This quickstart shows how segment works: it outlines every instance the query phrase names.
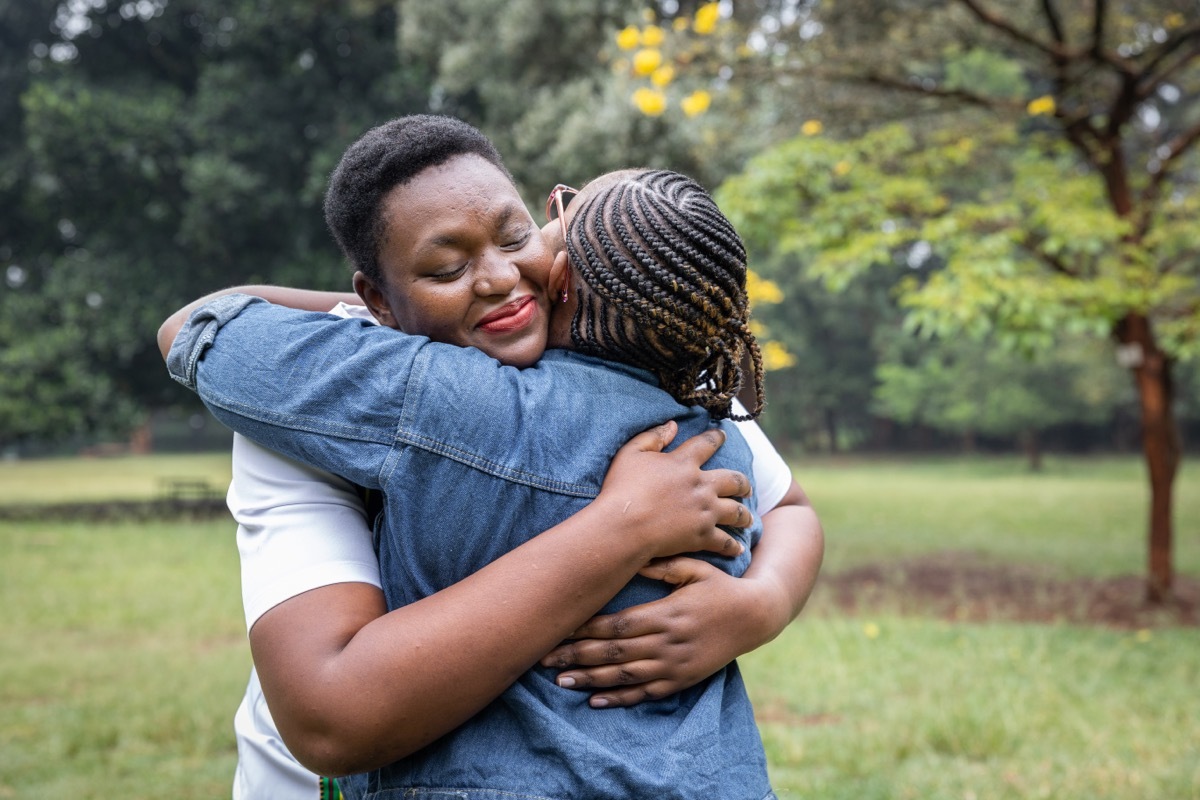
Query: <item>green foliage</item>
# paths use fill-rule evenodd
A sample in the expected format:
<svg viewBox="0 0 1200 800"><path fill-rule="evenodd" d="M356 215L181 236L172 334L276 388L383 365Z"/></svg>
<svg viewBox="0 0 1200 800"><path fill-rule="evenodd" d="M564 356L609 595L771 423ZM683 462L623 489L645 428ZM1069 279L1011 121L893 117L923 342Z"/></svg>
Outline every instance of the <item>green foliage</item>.
<svg viewBox="0 0 1200 800"><path fill-rule="evenodd" d="M714 134L703 124L689 125L644 117L628 102L629 87L614 79L599 50L630 20L639 19L643 4L637 0L562 0L551 5L527 0L451 0L447 2L407 4L401 17L400 44L402 63L431 76L431 106L436 112L459 116L477 125L494 140L527 200L536 201L558 182L579 184L603 172L633 165L668 167L688 173L713 186L734 166L727 153L706 139Z"/></svg>
<svg viewBox="0 0 1200 800"><path fill-rule="evenodd" d="M1112 417L1115 404L1132 402L1132 387L1104 349L1090 340L1064 339L1053 349L1029 357L989 343L964 340L922 342L898 336L877 372L879 384L874 398L880 415L905 424L919 424L966 436L977 434L1005 437L1035 433L1064 422L1101 422Z"/></svg>
<svg viewBox="0 0 1200 800"><path fill-rule="evenodd" d="M810 273L838 291L873 267L908 272L900 287L910 329L925 336L952 337L964 333L979 338L994 333L1007 343L1026 350L1046 349L1060 331L1105 334L1123 314L1136 310L1173 331L1193 330L1200 320L1200 296L1192 275L1166 268L1180 257L1181 237L1190 224L1173 211L1160 215L1158 234L1141 242L1128 241L1131 223L1118 218L1105 202L1102 182L1047 139L987 120L989 128L969 119L931 134L916 135L907 127L893 124L849 141L801 136L764 152L721 189L722 204L748 241L804 260ZM1195 344L1174 339L1177 356L1192 355Z"/></svg>
<svg viewBox="0 0 1200 800"><path fill-rule="evenodd" d="M133 419L127 410L193 401L165 378L153 336L165 314L200 295L236 283L277 282L343 289L350 276L325 229L321 205L326 177L345 146L373 122L423 107L424 98L396 62L394 4L365 1L341 8L321 3L261 3L248 0L195 0L160 4L45 4L18 12L5 4L0 15L13 25L17 58L0 62L0 80L16 87L14 113L0 130L0 196L19 210L18 220L0 222L0 270L7 282L5 308L22 308L22 324L0 330L0 344L25 375L0 386L0 440L21 436L50 439L122 426ZM42 401L65 407L53 413L35 408Z"/></svg>

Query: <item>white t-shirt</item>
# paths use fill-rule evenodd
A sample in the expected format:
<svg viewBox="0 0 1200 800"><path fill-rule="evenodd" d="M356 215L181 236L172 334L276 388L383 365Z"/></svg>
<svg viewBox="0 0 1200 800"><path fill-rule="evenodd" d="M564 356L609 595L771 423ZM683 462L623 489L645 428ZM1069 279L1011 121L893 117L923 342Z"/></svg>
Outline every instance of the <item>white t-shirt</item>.
<svg viewBox="0 0 1200 800"><path fill-rule="evenodd" d="M338 583L359 582L381 587L378 562L361 500L350 484L341 478L284 457L236 434L233 442L232 480L226 501L238 525L237 539L241 560L243 602L248 631L267 610L306 591ZM239 759L233 787L234 800L316 800L319 791L318 778L298 763L286 748L270 715L256 673L253 669L244 697L234 719ZM793 482L790 469L755 422L737 423L753 454L752 471L760 516L776 506ZM371 318L365 307L340 304L332 313L347 316ZM744 408L735 402L735 414L745 414Z"/></svg>

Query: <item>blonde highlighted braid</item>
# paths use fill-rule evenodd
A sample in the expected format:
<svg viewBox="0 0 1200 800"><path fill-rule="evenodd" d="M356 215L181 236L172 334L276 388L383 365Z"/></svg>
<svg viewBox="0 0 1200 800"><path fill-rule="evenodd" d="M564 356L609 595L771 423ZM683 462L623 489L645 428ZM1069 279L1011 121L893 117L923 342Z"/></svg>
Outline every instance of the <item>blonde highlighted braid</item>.
<svg viewBox="0 0 1200 800"><path fill-rule="evenodd" d="M755 402L748 419L758 417L764 404L761 349L749 328L745 247L735 230L703 188L685 175L663 170L627 172L592 196L573 216L568 232L567 250L570 263L586 285L571 328L574 345L580 352L632 364L654 373L663 388L684 405L701 405L717 418L731 417L731 403L743 385L743 363L748 354L753 370Z"/></svg>

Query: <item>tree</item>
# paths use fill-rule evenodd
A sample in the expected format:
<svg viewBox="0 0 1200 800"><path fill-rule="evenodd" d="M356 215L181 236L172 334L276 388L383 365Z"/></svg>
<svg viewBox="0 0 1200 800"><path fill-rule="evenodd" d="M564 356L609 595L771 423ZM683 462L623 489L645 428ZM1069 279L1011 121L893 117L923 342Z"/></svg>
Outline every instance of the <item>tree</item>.
<svg viewBox="0 0 1200 800"><path fill-rule="evenodd" d="M1150 484L1148 599L1164 600L1172 584L1172 489L1181 454L1174 404L1173 366L1200 350L1200 298L1196 285L1198 251L1193 233L1197 209L1195 146L1200 134L1200 21L1189 3L1085 3L1064 9L1052 0L1013 4L1003 11L975 0L928 2L925 14L896 14L888 38L899 43L883 56L820 66L824 76L914 99L925 113L903 130L889 129L838 145L806 161L797 144L782 146L792 160L783 180L770 179L763 164L749 167L735 195L745 214L753 217L768 202L781 207L773 219L794 229L797 211L819 215L832 227L779 244L813 257L816 270L839 282L870 264L893 263L897 253L918 263L905 291L912 327L930 333L998 331L1028 346L1047 343L1062 325L1109 336L1137 386ZM806 194L791 205L770 194L788 182L804 184Z"/></svg>
<svg viewBox="0 0 1200 800"><path fill-rule="evenodd" d="M1042 432L1064 422L1103 422L1112 417L1114 406L1121 398L1118 367L1104 360L1091 340L1065 336L1055 347L1032 357L1016 353L993 342L964 339L920 342L909 337L897 337L878 369L877 408L882 415L906 424L920 424L961 436L966 449L973 449L976 435L1018 439L1032 471L1041 469L1042 452L1039 442Z"/></svg>
<svg viewBox="0 0 1200 800"><path fill-rule="evenodd" d="M88 430L120 429L148 408L194 401L164 378L153 334L166 312L199 295L230 284L263 281L347 288L350 275L325 228L321 206L326 178L345 146L370 125L391 116L424 109L425 96L416 77L397 68L395 44L396 13L393 2L363 0L349 4L254 2L250 0L175 0L165 3L0 3L0 51L0 84L5 88L0 125L0 200L13 201L14 215L0 215L0 265L7 282L6 306L38 310L21 315L25 325L0 328L0 349L21 361L24 376L38 375L42 400L59 390L79 411L67 420L48 413L20 413L34 397L14 375L0 384L0 439L15 435L48 439ZM37 357L57 361L37 370Z"/></svg>
<svg viewBox="0 0 1200 800"><path fill-rule="evenodd" d="M719 147L706 142L706 128L675 124L675 120L644 116L628 102L628 84L615 79L606 61L596 53L598 39L606 50L616 50L611 37L631 19L641 19L641 0L564 0L551 4L525 0L449 0L437 3L402 3L399 39L402 64L430 76L430 108L474 123L494 140L524 196L535 204L554 184L582 182L608 170L636 165L672 168L689 174L712 187L737 165Z"/></svg>

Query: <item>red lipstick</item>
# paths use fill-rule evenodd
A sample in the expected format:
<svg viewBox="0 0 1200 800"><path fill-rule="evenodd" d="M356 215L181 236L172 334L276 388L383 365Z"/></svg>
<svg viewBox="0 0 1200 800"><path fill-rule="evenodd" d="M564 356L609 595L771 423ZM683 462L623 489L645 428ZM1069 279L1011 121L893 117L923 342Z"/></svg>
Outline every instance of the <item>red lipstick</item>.
<svg viewBox="0 0 1200 800"><path fill-rule="evenodd" d="M532 295L526 295L484 316L476 327L488 333L506 333L522 329L531 322L537 313L537 305Z"/></svg>

